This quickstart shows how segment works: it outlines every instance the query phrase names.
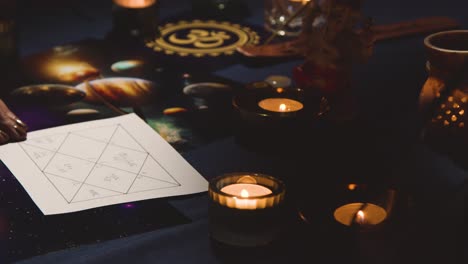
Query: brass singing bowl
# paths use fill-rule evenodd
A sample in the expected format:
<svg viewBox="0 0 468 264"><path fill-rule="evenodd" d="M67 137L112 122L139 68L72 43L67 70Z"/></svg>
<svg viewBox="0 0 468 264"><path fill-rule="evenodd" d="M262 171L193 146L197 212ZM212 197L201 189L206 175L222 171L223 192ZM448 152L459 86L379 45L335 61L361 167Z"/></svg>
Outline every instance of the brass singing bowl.
<svg viewBox="0 0 468 264"><path fill-rule="evenodd" d="M30 85L21 87L14 90L10 93L11 99L19 103L35 105L57 106L61 106L70 104L81 100L85 98L86 94L84 92L77 89L72 86L57 84L39 84L37 85Z"/></svg>

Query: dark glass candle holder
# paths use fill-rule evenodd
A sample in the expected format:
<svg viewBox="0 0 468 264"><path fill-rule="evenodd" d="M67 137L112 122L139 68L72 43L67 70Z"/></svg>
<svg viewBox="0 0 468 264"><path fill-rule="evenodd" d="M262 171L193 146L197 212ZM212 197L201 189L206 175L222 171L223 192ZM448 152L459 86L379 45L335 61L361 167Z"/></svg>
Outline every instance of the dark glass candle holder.
<svg viewBox="0 0 468 264"><path fill-rule="evenodd" d="M282 149L283 150L290 150L297 149L304 141L313 136L313 131L317 124L317 122L326 111L328 106L325 98L315 91L308 91L297 88L286 88L266 86L266 87L244 89L233 97L233 104L235 111L235 116L236 124L235 135L238 142L248 147L266 151Z"/></svg>
<svg viewBox="0 0 468 264"><path fill-rule="evenodd" d="M224 245L246 248L265 246L273 242L280 234L282 229L284 213L285 186L281 181L271 176L255 173L231 173L222 175L210 181L209 187L210 205L209 217L210 227L210 236L214 241Z"/></svg>
<svg viewBox="0 0 468 264"><path fill-rule="evenodd" d="M138 1L132 0L113 0L112 14L113 22L113 26L112 35L117 38L123 38L136 39L145 41L149 41L159 37L158 6L158 0L142 0Z"/></svg>
<svg viewBox="0 0 468 264"><path fill-rule="evenodd" d="M389 219L392 213L396 197L396 190L389 188L385 188L382 186L375 186L364 184L357 184L351 183L344 188L342 187L340 191L343 198L341 206L337 203L337 207L334 209L333 216L334 221L344 226L356 228L361 231L366 231L378 228L384 225L387 219Z"/></svg>
<svg viewBox="0 0 468 264"><path fill-rule="evenodd" d="M397 190L385 185L354 183L338 184L327 186L322 186L321 190L308 195L308 199L297 197L297 203L301 216L306 222L321 226L325 226L336 232L356 233L368 232L382 229L393 216L397 201Z"/></svg>

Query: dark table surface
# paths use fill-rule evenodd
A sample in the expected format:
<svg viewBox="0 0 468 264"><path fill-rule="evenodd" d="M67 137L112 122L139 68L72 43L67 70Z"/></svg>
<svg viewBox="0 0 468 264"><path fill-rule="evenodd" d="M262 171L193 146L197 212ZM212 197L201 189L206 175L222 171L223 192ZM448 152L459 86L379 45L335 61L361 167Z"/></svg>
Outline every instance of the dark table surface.
<svg viewBox="0 0 468 264"><path fill-rule="evenodd" d="M231 135L195 149L184 152L183 156L207 179L225 173L237 171L252 171L274 175L283 179L310 184L332 181L338 175L364 176L377 182L393 182L411 199L405 203L406 209L402 221L392 225L389 231L365 239L356 244L344 245L339 237L320 232L320 227L302 222L291 225L284 243L266 252L223 251L213 247L208 234L208 197L206 193L164 200L186 219L177 224L117 239L83 245L23 260L19 263L232 263L241 261L245 263L336 263L344 261L348 263L465 263L467 243L466 222L464 218L466 194L466 170L419 140L420 119L417 110L418 93L427 77L425 69L424 35L417 35L378 43L369 62L356 68L354 79L359 106L360 121L342 131L334 131L329 134L327 143L308 146L307 153L285 157L256 152L239 145ZM48 49L53 46L92 38L101 40L111 29L111 1L49 1L24 1L19 14L19 50L22 57ZM389 23L429 16L448 16L457 20L464 29L468 28L467 3L462 0L432 1L395 1L364 1L364 12L374 18L377 24ZM289 60L261 66L246 65L240 62L215 70L213 74L241 83L261 80L270 75L291 75L293 68L303 60ZM163 20L191 10L190 1L160 1L160 15ZM240 22L261 27L263 20L262 1L247 1L251 15ZM320 192L320 186L313 186L312 191Z"/></svg>

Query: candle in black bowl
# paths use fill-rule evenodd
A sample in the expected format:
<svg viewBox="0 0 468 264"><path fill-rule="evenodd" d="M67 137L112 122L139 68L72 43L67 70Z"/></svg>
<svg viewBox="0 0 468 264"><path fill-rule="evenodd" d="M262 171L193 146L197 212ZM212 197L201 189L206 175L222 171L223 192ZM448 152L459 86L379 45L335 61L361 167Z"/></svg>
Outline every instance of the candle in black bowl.
<svg viewBox="0 0 468 264"><path fill-rule="evenodd" d="M248 84L247 89L242 90L233 97L233 105L235 110L237 123L236 126L236 137L238 142L247 146L268 151L272 149L292 149L302 144L303 141L312 136L314 127L320 117L326 110L326 100L318 93L314 91L308 91L297 88L287 88L267 86L262 86L259 88L252 88Z"/></svg>
<svg viewBox="0 0 468 264"><path fill-rule="evenodd" d="M365 232L379 230L383 228L393 214L397 200L397 193L396 189L383 185L355 183L347 184L331 184L327 186L322 186L321 191L317 193L316 199L322 198L315 203L313 197L304 202L298 201L298 207L304 220L315 225L319 225L326 226L338 232L348 233L356 231L361 232Z"/></svg>

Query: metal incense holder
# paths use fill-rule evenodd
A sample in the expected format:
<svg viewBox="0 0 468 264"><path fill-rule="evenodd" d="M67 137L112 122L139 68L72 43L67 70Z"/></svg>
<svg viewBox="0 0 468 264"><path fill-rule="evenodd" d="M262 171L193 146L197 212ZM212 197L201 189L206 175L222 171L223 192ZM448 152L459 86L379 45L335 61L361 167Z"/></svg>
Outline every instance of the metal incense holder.
<svg viewBox="0 0 468 264"><path fill-rule="evenodd" d="M209 220L210 236L214 241L223 245L246 248L265 246L274 241L280 234L283 226L284 212L285 187L282 181L271 176L255 173L247 173L242 172L221 175L210 181L209 188L210 205L209 210ZM246 196L240 193L225 191L228 188L236 185L243 186L247 186L247 190L251 191L252 196ZM255 195L255 189L269 190L266 195Z"/></svg>

